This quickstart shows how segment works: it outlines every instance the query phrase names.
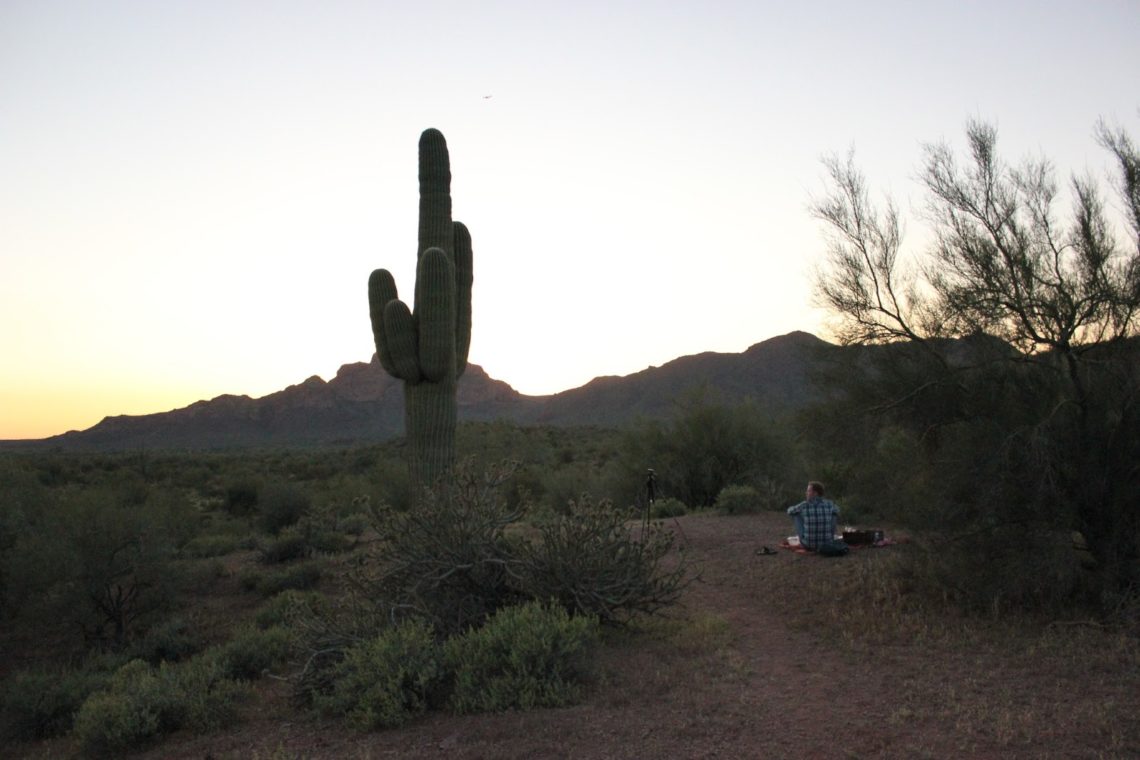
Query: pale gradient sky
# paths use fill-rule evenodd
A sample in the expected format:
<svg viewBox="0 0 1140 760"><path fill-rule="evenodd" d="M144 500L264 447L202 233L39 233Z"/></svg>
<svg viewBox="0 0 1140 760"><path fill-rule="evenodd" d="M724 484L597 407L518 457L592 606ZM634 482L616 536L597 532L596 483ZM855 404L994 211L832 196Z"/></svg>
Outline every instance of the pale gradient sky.
<svg viewBox="0 0 1140 760"><path fill-rule="evenodd" d="M414 284L417 135L429 125L443 130L452 152L454 215L472 230L475 258L473 361L526 394L551 393L705 350L733 352L798 328L824 335L823 315L810 306L810 275L825 250L819 228L806 211L809 196L822 190L821 154L854 148L873 185L917 204L915 177L922 143L947 139L959 145L967 118L994 121L1005 156L1047 154L1061 172L1101 172L1111 164L1091 137L1098 116L1140 135L1140 4L1136 0L865 2L464 2L0 0L0 439L38 437L89 427L107 415L155 413L225 393L260 396L373 355L365 288L371 269L387 266L406 295Z"/></svg>

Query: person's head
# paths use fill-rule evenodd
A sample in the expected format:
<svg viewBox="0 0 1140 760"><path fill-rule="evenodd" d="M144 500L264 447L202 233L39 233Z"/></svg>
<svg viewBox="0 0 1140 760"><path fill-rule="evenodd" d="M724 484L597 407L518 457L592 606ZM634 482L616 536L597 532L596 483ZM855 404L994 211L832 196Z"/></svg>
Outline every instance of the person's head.
<svg viewBox="0 0 1140 760"><path fill-rule="evenodd" d="M807 499L818 498L822 498L824 494L824 488L823 484L817 481L811 481L807 484L806 493Z"/></svg>

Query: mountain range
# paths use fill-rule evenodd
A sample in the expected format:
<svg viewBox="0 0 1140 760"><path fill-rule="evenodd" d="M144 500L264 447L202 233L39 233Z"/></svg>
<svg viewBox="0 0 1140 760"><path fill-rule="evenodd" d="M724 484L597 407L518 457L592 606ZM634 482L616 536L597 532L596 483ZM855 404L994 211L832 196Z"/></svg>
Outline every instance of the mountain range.
<svg viewBox="0 0 1140 760"><path fill-rule="evenodd" d="M381 369L374 355L371 361L344 365L329 382L316 376L263 397L224 395L167 412L143 415L108 417L87 430L70 432L35 443L64 450L204 449L325 445L384 441L403 434L403 391L400 383ZM699 387L722 403L737 403L747 398L776 414L799 408L817 395L809 378L809 367L824 353L837 348L806 332L794 332L758 343L740 353L704 353L682 357L626 376L598 377L581 387L548 396L525 396L503 381L491 378L480 366L469 364L457 387L460 421L504 420L523 425L622 427L639 418L667 418L680 394Z"/></svg>

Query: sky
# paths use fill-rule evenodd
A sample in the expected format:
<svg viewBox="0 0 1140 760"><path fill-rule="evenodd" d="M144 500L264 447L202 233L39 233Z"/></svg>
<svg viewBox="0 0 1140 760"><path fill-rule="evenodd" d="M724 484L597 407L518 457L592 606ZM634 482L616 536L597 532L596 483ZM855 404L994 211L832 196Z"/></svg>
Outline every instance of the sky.
<svg viewBox="0 0 1140 760"><path fill-rule="evenodd" d="M1092 136L1099 117L1140 137L1140 2L1133 0L840 1L490 0L486 2L295 0L0 0L0 439L38 438L92 426L106 416L166 411L226 393L262 396L317 375L330 380L342 364L369 360L374 351L367 312L366 281L373 268L388 268L404 295L415 285L418 135L428 126L442 130L451 149L453 214L472 230L475 274L471 361L525 394L546 394L577 387L600 375L624 375L701 351L734 352L797 329L828 337L828 316L812 305L812 274L824 259L825 239L807 204L825 190L821 156L852 150L876 192L889 192L906 212L922 202L915 180L924 143L962 145L964 123L977 118L997 125L1000 151L1012 160L1046 154L1060 173L1103 174L1112 164ZM907 227L912 242L923 238L918 224Z"/></svg>

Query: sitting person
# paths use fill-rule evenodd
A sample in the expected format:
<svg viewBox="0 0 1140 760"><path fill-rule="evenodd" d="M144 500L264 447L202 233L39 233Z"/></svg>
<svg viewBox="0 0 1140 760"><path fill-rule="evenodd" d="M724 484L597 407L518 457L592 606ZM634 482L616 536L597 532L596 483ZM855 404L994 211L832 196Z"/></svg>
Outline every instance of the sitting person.
<svg viewBox="0 0 1140 760"><path fill-rule="evenodd" d="M787 509L787 513L794 518L796 531L801 546L814 551L819 549L821 545L835 540L839 509L832 501L823 498L824 488L821 483L814 481L807 484L805 501Z"/></svg>

